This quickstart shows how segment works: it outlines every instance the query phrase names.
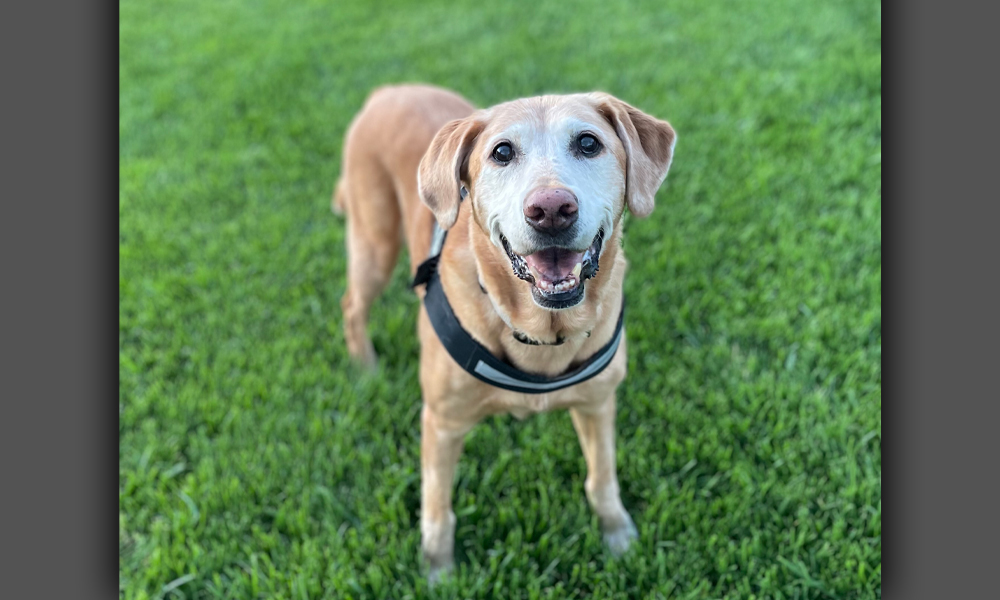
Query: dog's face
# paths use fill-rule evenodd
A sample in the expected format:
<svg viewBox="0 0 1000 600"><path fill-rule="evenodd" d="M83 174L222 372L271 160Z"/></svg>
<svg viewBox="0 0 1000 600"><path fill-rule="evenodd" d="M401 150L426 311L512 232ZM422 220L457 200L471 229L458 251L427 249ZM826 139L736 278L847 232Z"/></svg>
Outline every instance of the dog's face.
<svg viewBox="0 0 1000 600"><path fill-rule="evenodd" d="M604 241L613 235L626 206L639 217L651 213L654 194L668 172L676 137L669 124L651 117L606 94L583 94L566 96L544 96L505 103L444 125L419 164L419 193L445 229L455 223L463 186L467 191L476 223L498 252L504 253L515 276L530 286L532 298L541 307L556 310L575 306L584 299L585 282L597 272Z"/></svg>

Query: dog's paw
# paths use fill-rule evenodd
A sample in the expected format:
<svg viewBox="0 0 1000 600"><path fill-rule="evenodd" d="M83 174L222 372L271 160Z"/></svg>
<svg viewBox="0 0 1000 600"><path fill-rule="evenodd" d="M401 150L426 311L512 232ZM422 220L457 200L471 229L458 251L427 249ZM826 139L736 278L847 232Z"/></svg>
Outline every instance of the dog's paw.
<svg viewBox="0 0 1000 600"><path fill-rule="evenodd" d="M431 566L427 572L427 577L428 585L433 588L443 580L448 577L453 570L454 566L453 564L446 564L448 565Z"/></svg>
<svg viewBox="0 0 1000 600"><path fill-rule="evenodd" d="M454 567L454 534L456 522L456 517L452 511L448 509L443 518L434 520L422 515L421 520L421 555L423 564L426 569L428 583L432 587L451 572Z"/></svg>
<svg viewBox="0 0 1000 600"><path fill-rule="evenodd" d="M428 584L432 588L450 575L454 568L454 562L453 558L450 554L434 556L424 552L423 557L424 563L426 570Z"/></svg>
<svg viewBox="0 0 1000 600"><path fill-rule="evenodd" d="M378 368L378 356L370 342L357 348L349 348L349 352L352 360L356 365L369 372L375 372Z"/></svg>
<svg viewBox="0 0 1000 600"><path fill-rule="evenodd" d="M604 530L603 535L604 541L610 552L617 557L621 556L629 550L633 541L638 538L637 530L631 518L626 513L624 522L615 528Z"/></svg>
<svg viewBox="0 0 1000 600"><path fill-rule="evenodd" d="M357 364L370 373L378 372L378 357L373 350L372 352L361 357L356 358Z"/></svg>

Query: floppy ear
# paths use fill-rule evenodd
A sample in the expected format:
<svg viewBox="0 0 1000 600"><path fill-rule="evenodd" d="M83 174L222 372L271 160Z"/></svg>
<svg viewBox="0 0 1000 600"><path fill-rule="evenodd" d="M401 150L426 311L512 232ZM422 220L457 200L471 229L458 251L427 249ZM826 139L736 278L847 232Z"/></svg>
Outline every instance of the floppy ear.
<svg viewBox="0 0 1000 600"><path fill-rule="evenodd" d="M461 195L462 181L468 178L468 158L475 140L484 127L484 123L469 117L448 122L438 131L421 160L418 169L418 190L423 201L431 210L441 228L448 229L452 227L457 219Z"/></svg>
<svg viewBox="0 0 1000 600"><path fill-rule="evenodd" d="M594 94L598 110L613 126L624 147L627 156L626 177L626 202L630 211L638 217L646 217L653 211L656 192L666 177L672 160L677 135L669 123L655 118L610 95L604 94Z"/></svg>

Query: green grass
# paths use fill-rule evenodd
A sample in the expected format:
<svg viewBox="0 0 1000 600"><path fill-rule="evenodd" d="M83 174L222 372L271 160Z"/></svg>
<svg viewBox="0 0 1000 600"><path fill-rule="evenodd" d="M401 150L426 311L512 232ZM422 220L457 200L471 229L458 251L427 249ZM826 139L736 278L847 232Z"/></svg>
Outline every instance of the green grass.
<svg viewBox="0 0 1000 600"><path fill-rule="evenodd" d="M122 598L880 598L881 588L881 14L878 2L760 1L527 2L219 2L123 0L120 5L120 353L119 576ZM373 339L383 363L374 377L348 365L338 304L345 285L344 223L328 211L345 128L373 86L399 81L425 81L455 89L480 106L544 92L606 90L672 123L680 134L674 166L651 218L626 223L629 375L619 390L618 459L623 499L641 531L635 551L620 560L606 554L583 492L585 465L567 413L551 413L520 422L508 417L488 419L470 434L456 480L458 572L442 587L428 590L419 565L419 413L417 299L406 289L405 259L373 313Z"/></svg>

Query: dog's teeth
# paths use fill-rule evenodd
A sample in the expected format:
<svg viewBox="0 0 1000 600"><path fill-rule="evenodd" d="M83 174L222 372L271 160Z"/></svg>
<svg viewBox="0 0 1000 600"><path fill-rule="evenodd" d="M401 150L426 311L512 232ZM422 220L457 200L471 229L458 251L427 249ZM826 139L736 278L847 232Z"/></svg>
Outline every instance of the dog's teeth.
<svg viewBox="0 0 1000 600"><path fill-rule="evenodd" d="M554 284L545 280L541 280L541 284L539 287L547 291L558 293L564 292L575 288L579 282L576 277L572 277Z"/></svg>
<svg viewBox="0 0 1000 600"><path fill-rule="evenodd" d="M574 278L578 278L579 277L582 270L582 262L578 262L574 268L571 273Z"/></svg>

